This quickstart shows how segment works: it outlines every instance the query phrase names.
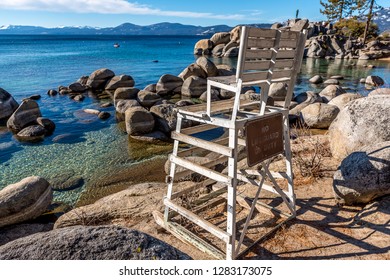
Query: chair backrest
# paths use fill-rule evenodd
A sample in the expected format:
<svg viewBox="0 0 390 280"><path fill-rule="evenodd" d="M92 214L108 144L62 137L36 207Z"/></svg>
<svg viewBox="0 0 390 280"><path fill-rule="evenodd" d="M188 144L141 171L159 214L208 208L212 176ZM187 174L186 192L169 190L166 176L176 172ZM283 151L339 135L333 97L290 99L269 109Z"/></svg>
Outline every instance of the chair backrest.
<svg viewBox="0 0 390 280"><path fill-rule="evenodd" d="M300 71L306 37L306 32L283 30L265 29L243 26L241 30L240 45L236 76L237 80L240 79L244 84L253 85L266 83L266 87L275 82L286 82L288 85L288 93L286 97L287 106L289 106L292 96L293 88L295 84L297 73Z"/></svg>

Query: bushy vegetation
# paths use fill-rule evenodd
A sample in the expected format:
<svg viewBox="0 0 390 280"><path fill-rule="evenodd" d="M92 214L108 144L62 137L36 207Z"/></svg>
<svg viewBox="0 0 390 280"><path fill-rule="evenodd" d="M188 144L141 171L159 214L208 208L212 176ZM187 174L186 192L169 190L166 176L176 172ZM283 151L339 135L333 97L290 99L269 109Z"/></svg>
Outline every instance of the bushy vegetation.
<svg viewBox="0 0 390 280"><path fill-rule="evenodd" d="M339 29L338 33L343 35L346 36L355 38L362 37L364 34L366 23L358 20L355 18L350 18L348 19L342 19L336 23L335 24L335 28ZM371 23L369 27L367 35L367 39L374 38L378 36L378 32L379 30L377 25L372 23Z"/></svg>

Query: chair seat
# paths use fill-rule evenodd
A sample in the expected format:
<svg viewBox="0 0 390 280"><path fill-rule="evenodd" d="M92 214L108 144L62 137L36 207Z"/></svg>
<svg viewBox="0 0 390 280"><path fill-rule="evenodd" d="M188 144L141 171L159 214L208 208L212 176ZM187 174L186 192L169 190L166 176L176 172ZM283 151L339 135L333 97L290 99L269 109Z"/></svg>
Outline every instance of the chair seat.
<svg viewBox="0 0 390 280"><path fill-rule="evenodd" d="M228 85L235 85L236 83L236 76L234 75L230 76L226 76L208 77L209 82L210 81L220 83Z"/></svg>

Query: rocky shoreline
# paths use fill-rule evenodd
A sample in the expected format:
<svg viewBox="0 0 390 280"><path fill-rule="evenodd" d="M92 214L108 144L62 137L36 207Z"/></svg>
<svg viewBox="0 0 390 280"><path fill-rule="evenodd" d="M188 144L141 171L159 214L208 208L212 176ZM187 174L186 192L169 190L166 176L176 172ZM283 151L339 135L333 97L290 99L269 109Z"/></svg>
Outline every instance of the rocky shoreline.
<svg viewBox="0 0 390 280"><path fill-rule="evenodd" d="M0 259L189 259L188 255L157 239L161 237L156 225L153 226L151 214L153 210L162 210L162 198L167 190L163 180L163 172L156 175L150 169L141 167L136 172L140 177L144 177L144 182L121 182L116 193L91 201L86 200L82 206L69 211L60 217L51 226L27 225L33 220L45 213L51 204L53 190L64 187L52 185L43 178L32 176L0 189L0 232L6 236L0 243ZM322 77L316 74L308 81L323 88L318 92L309 91L296 94L290 108L290 122L298 127L329 129L327 135L303 137L291 135L300 143L318 138L329 146L329 164L321 167L331 172L333 199L337 204L360 208L386 198L390 193L390 115L383 112L390 112L390 90L384 80L377 76L364 77L362 81L372 91L366 96L346 91L341 85L343 76ZM207 77L234 75L235 69L226 65L216 65L204 55L233 57L238 49L239 27L228 33L217 33L210 40L197 42L194 52L201 56L177 76L165 74L155 83L141 89L136 88L134 79L129 75L118 75L106 68L99 69L69 85L49 90L48 95L67 95L76 102L82 102L85 97L92 96L98 99L112 99L107 103L101 104L102 108L114 105L116 113L115 117L130 137L143 141L161 141L170 142L170 132L176 128L175 108L191 105L205 100ZM55 123L42 116L35 96L25 99L19 105L9 92L0 88L0 118L20 141L38 142L55 132ZM359 49L353 41L351 48L343 47L331 28L317 31L315 25L309 28L310 37L307 44L307 56L317 58L322 57L370 59L389 56L389 44L380 42ZM277 106L287 93L285 83L271 85L268 103ZM105 249L101 250L100 238L92 238L94 242L89 242L90 236L105 235L108 240L124 240L125 236L132 245L128 248L114 242ZM258 99L260 89L250 87L242 90L241 99ZM310 26L306 20L290 22L286 28L275 24L274 28L302 29ZM111 118L110 114L103 110L85 109L84 112L102 119ZM214 91L213 100L228 99L232 97L232 93L225 91ZM188 177L182 184L187 187L195 183L199 178ZM293 143L293 153L300 154L299 145ZM19 232L22 227L28 228L24 234ZM70 250L77 250L78 254L68 254ZM326 52L322 51L324 45L330 46ZM143 229L155 237L142 233ZM157 167L163 169L163 165L160 161ZM201 162L203 157L192 159ZM67 248L62 253L57 248ZM188 121L187 126L197 125ZM315 35L323 31L327 35ZM70 241L61 241L58 236ZM300 166L295 166L295 170L300 170ZM44 254L50 250L54 254ZM305 156L310 156L311 150ZM114 250L119 247L124 250Z"/></svg>

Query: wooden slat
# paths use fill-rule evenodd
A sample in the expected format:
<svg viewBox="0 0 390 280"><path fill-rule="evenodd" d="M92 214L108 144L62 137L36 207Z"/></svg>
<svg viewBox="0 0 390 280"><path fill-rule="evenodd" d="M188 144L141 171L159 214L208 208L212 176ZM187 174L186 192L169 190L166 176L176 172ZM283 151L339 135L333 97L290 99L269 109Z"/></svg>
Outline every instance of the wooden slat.
<svg viewBox="0 0 390 280"><path fill-rule="evenodd" d="M292 73L292 70L290 69L286 70L274 70L272 74L272 79L277 79L286 77L290 77Z"/></svg>
<svg viewBox="0 0 390 280"><path fill-rule="evenodd" d="M296 48L298 43L298 40L285 39L281 39L279 43L279 48Z"/></svg>
<svg viewBox="0 0 390 280"><path fill-rule="evenodd" d="M219 153L226 156L231 157L232 155L232 149L228 147L209 141L203 140L199 138L183 134L174 131L170 134L172 139L192 145L197 146L210 151Z"/></svg>
<svg viewBox="0 0 390 280"><path fill-rule="evenodd" d="M300 32L294 31L282 31L281 35L281 39L287 39L294 40L298 40L300 35Z"/></svg>
<svg viewBox="0 0 390 280"><path fill-rule="evenodd" d="M270 68L271 62L270 60L249 60L244 63L244 71L251 70L267 70ZM292 67L294 62L295 61L291 59L287 59L285 60L276 60L274 67L274 69L281 68Z"/></svg>
<svg viewBox="0 0 390 280"><path fill-rule="evenodd" d="M195 153L199 152L204 151L204 149L199 147L191 147L191 148L180 151L179 151L177 155L181 157L189 156L194 154ZM228 143L228 139L226 136L225 138L217 139L218 140L213 140L213 142L221 145L225 145Z"/></svg>
<svg viewBox="0 0 390 280"><path fill-rule="evenodd" d="M207 231L211 233L220 239L228 243L230 240L230 235L221 229L217 227L209 222L194 214L190 211L174 203L170 200L166 198L164 200L165 207L166 206L173 210L177 212L184 217L193 222Z"/></svg>
<svg viewBox="0 0 390 280"><path fill-rule="evenodd" d="M219 127L214 125L208 124L204 124L202 125L198 125L186 128L180 130L180 134L181 133L188 135L194 134L197 133L202 132L216 128L218 128Z"/></svg>
<svg viewBox="0 0 390 280"><path fill-rule="evenodd" d="M246 59L257 59L261 58L266 59L270 59L272 55L272 50L254 49L247 49L246 52Z"/></svg>
<svg viewBox="0 0 390 280"><path fill-rule="evenodd" d="M275 40L273 39L265 39L249 38L247 44L247 48L271 48L275 46Z"/></svg>
<svg viewBox="0 0 390 280"><path fill-rule="evenodd" d="M226 183L226 184L230 183L231 179L227 176L213 170L204 167L198 164L191 162L191 161L180 158L173 155L170 155L170 160L175 163L185 168L193 170L195 172L219 182Z"/></svg>
<svg viewBox="0 0 390 280"><path fill-rule="evenodd" d="M275 38L277 30L272 29L268 29L254 28L249 27L248 30L248 36L251 37L271 38Z"/></svg>
<svg viewBox="0 0 390 280"><path fill-rule="evenodd" d="M279 59L285 59L289 58L291 59L295 58L296 52L296 50L278 50L276 58Z"/></svg>
<svg viewBox="0 0 390 280"><path fill-rule="evenodd" d="M227 162L227 158L225 157L221 157L214 160L212 160L206 163L202 164L203 167L210 168L222 163ZM180 172L179 172L175 174L175 181L190 175L194 173L192 170L185 170Z"/></svg>
<svg viewBox="0 0 390 280"><path fill-rule="evenodd" d="M157 211L153 211L153 216L157 224L168 231L179 239L186 243L190 244L194 246L203 252L208 254L216 258L221 260L225 259L225 254L194 234L175 222L165 222L162 214Z"/></svg>
<svg viewBox="0 0 390 280"><path fill-rule="evenodd" d="M268 71L260 71L262 72L257 71L255 72L248 72L243 74L242 77L243 82L254 81L266 80L268 76Z"/></svg>
<svg viewBox="0 0 390 280"><path fill-rule="evenodd" d="M199 183L197 183L187 188L176 192L171 195L171 199L173 199L185 194L189 193L197 189L199 189L205 187L214 183L215 183L215 180L210 179L206 179L206 180Z"/></svg>

